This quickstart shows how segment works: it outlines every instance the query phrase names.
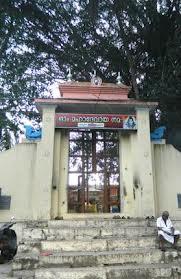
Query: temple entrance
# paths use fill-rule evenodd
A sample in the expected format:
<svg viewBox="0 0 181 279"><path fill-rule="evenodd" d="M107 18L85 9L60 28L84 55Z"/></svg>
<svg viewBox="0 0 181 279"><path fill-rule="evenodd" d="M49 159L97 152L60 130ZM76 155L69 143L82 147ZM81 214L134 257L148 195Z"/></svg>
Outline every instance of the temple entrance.
<svg viewBox="0 0 181 279"><path fill-rule="evenodd" d="M71 130L69 133L69 161L68 184L68 213L101 213L120 212L120 189L119 166L119 146L118 131L84 130Z"/></svg>

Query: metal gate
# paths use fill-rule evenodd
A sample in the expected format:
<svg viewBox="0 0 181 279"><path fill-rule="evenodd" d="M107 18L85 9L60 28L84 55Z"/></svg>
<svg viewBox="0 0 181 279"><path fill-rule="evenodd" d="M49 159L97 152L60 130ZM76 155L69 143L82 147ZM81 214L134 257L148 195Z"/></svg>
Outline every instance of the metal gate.
<svg viewBox="0 0 181 279"><path fill-rule="evenodd" d="M120 189L119 166L119 146L118 133L115 131L83 130L84 131L76 130L69 131L69 162L68 185L68 213L99 213L120 212Z"/></svg>

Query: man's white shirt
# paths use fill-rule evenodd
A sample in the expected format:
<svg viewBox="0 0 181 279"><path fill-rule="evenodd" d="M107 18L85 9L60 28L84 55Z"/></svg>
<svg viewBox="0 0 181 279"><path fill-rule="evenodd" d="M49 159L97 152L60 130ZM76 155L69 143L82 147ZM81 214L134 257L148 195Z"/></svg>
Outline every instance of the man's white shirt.
<svg viewBox="0 0 181 279"><path fill-rule="evenodd" d="M158 218L157 219L157 228L161 228L163 230L158 230L158 235L162 235L164 238L164 239L173 244L174 242L174 236L172 235L168 235L173 233L172 232L171 228L173 227L171 220L169 218L166 220L166 224L165 222L162 217L162 216ZM180 235L180 232L178 230L174 230L174 235ZM167 234L168 233L170 234Z"/></svg>

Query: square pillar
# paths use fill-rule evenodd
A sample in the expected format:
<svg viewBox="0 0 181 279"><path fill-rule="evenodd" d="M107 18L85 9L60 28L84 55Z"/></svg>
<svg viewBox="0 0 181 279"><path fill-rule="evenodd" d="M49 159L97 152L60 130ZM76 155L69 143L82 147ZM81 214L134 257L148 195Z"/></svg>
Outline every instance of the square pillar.
<svg viewBox="0 0 181 279"><path fill-rule="evenodd" d="M68 129L67 131L66 129L61 131L61 137L60 156L60 167L59 172L60 172L58 192L59 193L58 204L58 217L63 216L69 212L67 212L68 208L68 190L67 186L68 178L68 170L69 150L69 142Z"/></svg>
<svg viewBox="0 0 181 279"><path fill-rule="evenodd" d="M124 216L128 216L135 217L135 203L133 195L133 169L132 164L133 156L131 140L131 134L121 134L120 132L120 141L119 146L120 156L119 154L120 160L120 188L121 194L120 192L121 200L121 212Z"/></svg>
<svg viewBox="0 0 181 279"><path fill-rule="evenodd" d="M55 128L55 105L42 105L43 116L42 123L42 137L41 141L37 145L37 149L34 181L33 186L32 197L33 219L40 219L45 220L50 219L51 209L51 195L52 185L53 163L54 140Z"/></svg>
<svg viewBox="0 0 181 279"><path fill-rule="evenodd" d="M155 216L155 210L154 187L154 180L153 176L152 157L151 147L150 132L150 126L149 109L147 108L137 108L137 143L135 149L136 147L136 160L138 168L138 173L140 184L139 186L141 190L141 201L140 199L141 204L141 208L142 212L141 213L142 217L147 216Z"/></svg>

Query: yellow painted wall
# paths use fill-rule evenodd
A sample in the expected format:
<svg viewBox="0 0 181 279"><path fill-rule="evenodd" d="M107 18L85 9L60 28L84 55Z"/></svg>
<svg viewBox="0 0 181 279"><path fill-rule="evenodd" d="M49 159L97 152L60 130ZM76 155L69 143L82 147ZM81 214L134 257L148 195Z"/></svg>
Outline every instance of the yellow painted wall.
<svg viewBox="0 0 181 279"><path fill-rule="evenodd" d="M132 217L138 217L155 216L155 193L153 163L152 165L153 155L151 149L149 117L149 110L141 108L137 110L137 114L138 128L136 132L129 132L122 131L120 139L120 155L121 161L120 168L120 172L122 176L121 180L122 194L123 214L128 215Z"/></svg>
<svg viewBox="0 0 181 279"><path fill-rule="evenodd" d="M175 149L172 145L158 144L154 144L154 163L155 175L156 189L158 205L157 214L159 216L162 211L167 210L169 211L171 216L177 217L181 218L181 209L178 208L177 197L177 193L181 193L181 152Z"/></svg>
<svg viewBox="0 0 181 279"><path fill-rule="evenodd" d="M52 199L51 218L52 218L64 216L67 212L67 193L68 171L68 157L69 147L68 130L58 129L56 129L54 143L54 152L53 173L53 180L52 195Z"/></svg>
<svg viewBox="0 0 181 279"><path fill-rule="evenodd" d="M147 201L148 208L151 208L151 214L147 214L144 209L146 207L145 202L143 198L143 194L146 187L148 184L150 188L150 194L154 188L154 180L150 174L150 170L146 165L151 163L152 156L151 151L148 157L143 155L140 151L139 143L137 133L133 132L135 133L122 134L120 138L120 172L122 200L122 214L126 216L137 217L143 217L155 215L153 211L155 201L155 197L151 196ZM143 177L143 173L147 173L147 177L145 174ZM151 162L147 162L148 159ZM154 173L152 168L151 171ZM147 188L146 191L149 191Z"/></svg>
<svg viewBox="0 0 181 279"><path fill-rule="evenodd" d="M51 204L53 168L54 136L55 129L54 126L54 122L55 106L43 106L42 137L41 141L34 143L31 142L17 145L13 148L7 151L0 153L0 186L2 189L2 194L11 195L12 198L10 210L0 210L0 221L11 219L9 218L14 215L16 219L21 220L27 219L42 220L50 219L51 211Z"/></svg>
<svg viewBox="0 0 181 279"><path fill-rule="evenodd" d="M129 134L121 134L120 132L120 148L119 146L120 154L120 182L121 202L121 213L126 216L131 216L131 217L135 215L135 204L133 196L133 148L132 150L133 145L131 142L131 135Z"/></svg>
<svg viewBox="0 0 181 279"><path fill-rule="evenodd" d="M37 148L35 166L35 173L34 177L32 190L33 202L33 219L50 219L51 211L51 202L52 186L53 168L54 146L54 137L55 129L54 125L55 119L55 106L48 106L44 105L42 108L43 112L42 127L42 136L41 141L37 144Z"/></svg>
<svg viewBox="0 0 181 279"><path fill-rule="evenodd" d="M47 145L40 142L36 143L22 143L9 150L0 153L0 186L2 189L2 195L11 195L12 198L10 210L0 210L0 219L2 222L8 220L11 216L15 216L18 220L37 219L48 219L63 216L67 218L67 197L68 161L68 131L60 129L55 130L55 137L51 136L51 142L54 138L53 159L52 169L50 161L51 157L47 150ZM181 173L180 169L181 163L181 153L170 145L160 144L152 144L151 154L145 151L141 152L142 145L137 133L129 133L125 134L120 132L120 167L121 201L122 215L134 217L143 217L146 215L145 210L146 206L152 210L155 206L157 217L164 210L168 210L172 216L181 218L181 209L178 209L177 200L177 193L181 193ZM150 186L150 198L147 194L145 200L144 196L144 192L149 193ZM149 142L144 147L149 150Z"/></svg>
<svg viewBox="0 0 181 279"><path fill-rule="evenodd" d="M7 221L13 216L18 219L32 219L32 183L34 175L34 170L36 154L36 143L25 143L23 144L18 144L13 148L9 150L0 153L0 188L2 188L2 195L11 195L11 206L10 210L0 210L0 221Z"/></svg>

